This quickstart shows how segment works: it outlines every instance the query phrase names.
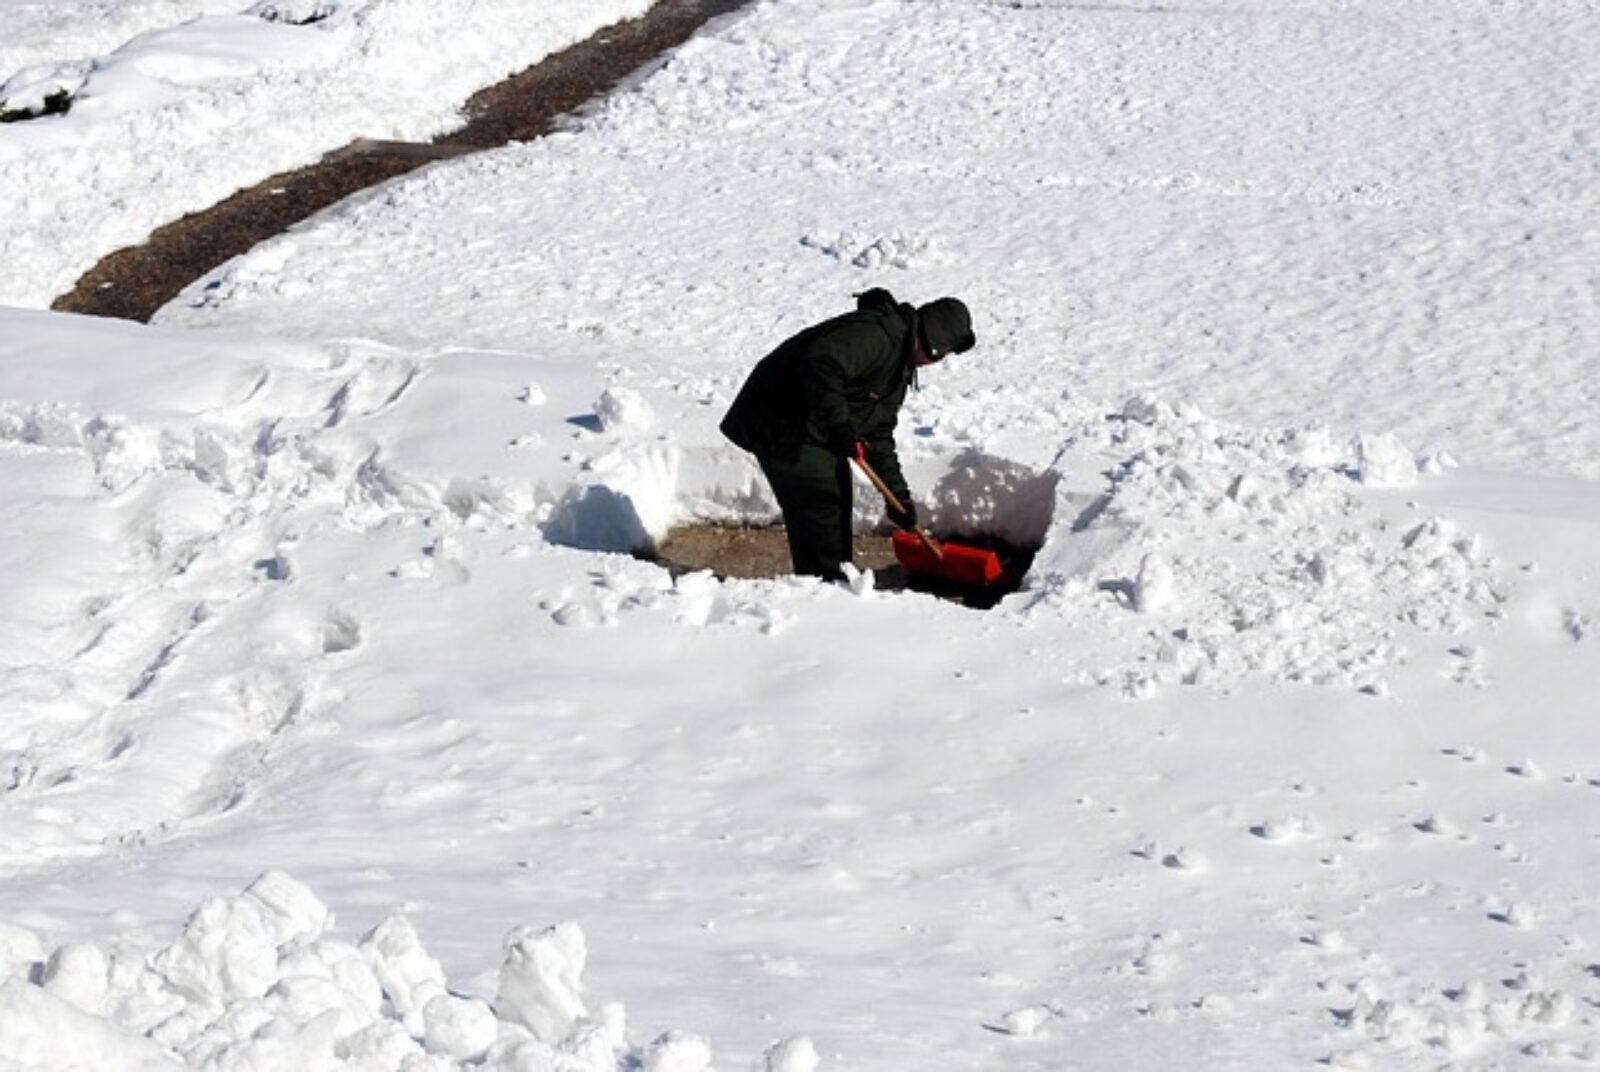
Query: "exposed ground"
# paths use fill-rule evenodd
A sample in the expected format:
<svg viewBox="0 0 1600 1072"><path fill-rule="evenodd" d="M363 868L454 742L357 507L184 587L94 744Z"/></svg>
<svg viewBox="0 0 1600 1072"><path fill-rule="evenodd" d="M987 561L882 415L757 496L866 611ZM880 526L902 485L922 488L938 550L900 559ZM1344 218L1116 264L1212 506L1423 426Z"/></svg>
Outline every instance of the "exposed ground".
<svg viewBox="0 0 1600 1072"><path fill-rule="evenodd" d="M696 525L673 529L661 543L654 559L676 573L707 569L723 578L772 578L790 573L790 564L785 533L781 527L751 527L712 525ZM937 578L910 575L898 564L890 536L881 533L857 534L853 546L855 566L875 572L874 585L879 590L916 589L977 609L988 609L1017 588L1031 561L1035 549L1019 549L991 543L986 546L998 554L1007 574L993 585L977 588L945 582Z"/></svg>
<svg viewBox="0 0 1600 1072"><path fill-rule="evenodd" d="M660 545L658 559L673 569L712 571L723 577L770 578L790 573L790 563L785 533L781 527L750 527L698 525L674 529ZM880 572L880 587L904 587L904 576L897 565L889 536L857 535L854 544L854 559L859 567Z"/></svg>

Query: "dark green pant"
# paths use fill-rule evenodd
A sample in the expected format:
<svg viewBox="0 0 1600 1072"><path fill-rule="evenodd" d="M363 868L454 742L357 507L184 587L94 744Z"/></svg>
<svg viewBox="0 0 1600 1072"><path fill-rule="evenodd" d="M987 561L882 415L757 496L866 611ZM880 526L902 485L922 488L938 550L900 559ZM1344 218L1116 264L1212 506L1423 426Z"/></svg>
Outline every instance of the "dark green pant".
<svg viewBox="0 0 1600 1072"><path fill-rule="evenodd" d="M757 456L763 471L773 489L781 510L795 573L833 580L844 580L841 564L852 561L852 526L853 490L848 462L840 458L831 477L801 475L770 458Z"/></svg>

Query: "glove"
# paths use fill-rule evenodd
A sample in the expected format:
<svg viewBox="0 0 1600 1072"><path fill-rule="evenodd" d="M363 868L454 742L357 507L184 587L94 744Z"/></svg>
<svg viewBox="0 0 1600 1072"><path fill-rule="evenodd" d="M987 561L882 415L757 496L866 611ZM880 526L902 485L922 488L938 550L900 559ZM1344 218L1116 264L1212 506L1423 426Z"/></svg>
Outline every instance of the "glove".
<svg viewBox="0 0 1600 1072"><path fill-rule="evenodd" d="M904 509L897 510L891 505L886 504L886 510L889 520L898 527L907 531L915 529L917 522L917 514L915 505L908 494L900 497L900 504Z"/></svg>
<svg viewBox="0 0 1600 1072"><path fill-rule="evenodd" d="M830 450L835 456L848 460L863 458L865 451L864 447L857 439L854 432L847 426L840 426L829 433L827 443Z"/></svg>

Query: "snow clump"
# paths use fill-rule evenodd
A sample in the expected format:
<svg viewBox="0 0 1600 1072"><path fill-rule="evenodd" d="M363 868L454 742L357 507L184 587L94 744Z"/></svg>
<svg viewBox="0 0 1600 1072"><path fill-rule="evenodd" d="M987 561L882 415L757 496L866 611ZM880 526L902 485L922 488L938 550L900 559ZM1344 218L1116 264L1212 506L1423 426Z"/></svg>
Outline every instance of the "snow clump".
<svg viewBox="0 0 1600 1072"><path fill-rule="evenodd" d="M654 420L654 412L649 404L639 392L626 388L612 387L605 390L595 404L595 412L602 430L609 432L649 429Z"/></svg>
<svg viewBox="0 0 1600 1072"><path fill-rule="evenodd" d="M1550 1040L1549 1033L1575 1024L1580 1018L1578 1002L1569 994L1557 989L1540 989L1515 983L1498 984L1508 991L1503 997L1494 997L1495 989L1477 980L1457 988L1422 993L1410 999L1385 995L1365 979L1346 987L1352 1005L1336 1014L1344 1027L1353 1033L1402 1051L1419 1051L1457 1057L1477 1052L1489 1039L1521 1044L1526 1054L1543 1047L1545 1057L1566 1057L1591 1063L1600 1057L1600 1047L1592 1042L1577 1045Z"/></svg>
<svg viewBox="0 0 1600 1072"><path fill-rule="evenodd" d="M528 1069L599 1072L636 1068L658 1072L710 1072L712 1053L704 1038L670 1030L642 1048L628 1045L623 1007L610 1003L591 1016L582 997L587 941L576 923L512 931L495 1001L454 991L406 918L391 916L353 945L332 935L333 915L308 888L283 872L268 871L238 895L209 898L192 914L177 940L149 956L110 954L88 944L64 944L46 957L37 935L0 923L0 1068L90 1068L137 1072L177 1072L185 1067L220 1072L286 1069L346 1072L365 1070L523 1072ZM817 1063L809 1042L800 1037L775 1045L763 1059L769 1072L814 1072Z"/></svg>
<svg viewBox="0 0 1600 1072"><path fill-rule="evenodd" d="M1363 484L1374 487L1405 487L1416 483L1419 470L1415 456L1394 434L1359 436L1357 444L1356 476Z"/></svg>
<svg viewBox="0 0 1600 1072"><path fill-rule="evenodd" d="M507 940L508 955L501 973L497 1010L504 1019L522 1024L537 1037L549 1041L558 1040L568 1034L576 1022L587 1014L581 996L581 977L587 961L587 948L583 934L576 925L568 923L535 934L524 931L514 932Z"/></svg>
<svg viewBox="0 0 1600 1072"><path fill-rule="evenodd" d="M757 1072L815 1072L821 1061L810 1038L799 1036L776 1043L767 1050Z"/></svg>
<svg viewBox="0 0 1600 1072"><path fill-rule="evenodd" d="M905 270L917 267L947 263L950 259L936 239L925 236L907 234L898 230L886 233L873 233L865 229L851 229L838 232L815 232L804 235L799 242L804 247L816 250L833 259L859 269L878 269L889 268Z"/></svg>

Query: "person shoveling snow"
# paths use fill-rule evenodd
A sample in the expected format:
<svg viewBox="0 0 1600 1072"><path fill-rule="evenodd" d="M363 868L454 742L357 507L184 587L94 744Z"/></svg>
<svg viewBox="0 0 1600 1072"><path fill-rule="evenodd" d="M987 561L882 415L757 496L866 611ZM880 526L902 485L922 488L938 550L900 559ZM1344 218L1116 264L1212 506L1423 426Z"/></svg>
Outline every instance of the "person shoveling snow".
<svg viewBox="0 0 1600 1072"><path fill-rule="evenodd" d="M901 469L893 436L900 408L920 369L975 346L970 311L961 300L947 296L917 307L897 301L886 289L874 288L858 295L856 310L812 326L784 341L756 365L724 418L720 429L733 443L755 455L780 505L795 573L844 580L843 564L852 561L852 491L850 463L856 460L884 495L890 521L908 532L918 532L916 508Z"/></svg>

